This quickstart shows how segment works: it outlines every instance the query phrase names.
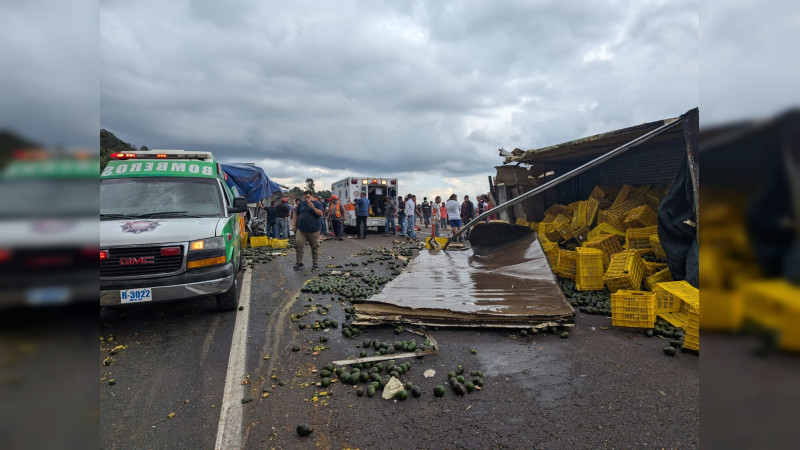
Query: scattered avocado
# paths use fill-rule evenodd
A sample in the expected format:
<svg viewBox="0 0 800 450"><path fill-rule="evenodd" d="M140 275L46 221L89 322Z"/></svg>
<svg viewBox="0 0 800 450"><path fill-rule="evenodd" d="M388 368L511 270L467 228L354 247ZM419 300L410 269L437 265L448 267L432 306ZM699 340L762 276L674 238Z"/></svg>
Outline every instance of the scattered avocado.
<svg viewBox="0 0 800 450"><path fill-rule="evenodd" d="M663 350L662 350L666 355L673 356L676 354L677 350L676 348L672 346L670 346L663 348Z"/></svg>
<svg viewBox="0 0 800 450"><path fill-rule="evenodd" d="M401 390L397 392L394 397L397 399L402 401L407 399L408 397L408 392L405 390Z"/></svg>
<svg viewBox="0 0 800 450"><path fill-rule="evenodd" d="M434 388L434 395L437 397L443 397L445 393L445 389L444 386L439 385Z"/></svg>
<svg viewBox="0 0 800 450"><path fill-rule="evenodd" d="M307 424L302 424L297 426L296 431L297 432L299 436L304 437L310 435L313 431L313 427Z"/></svg>

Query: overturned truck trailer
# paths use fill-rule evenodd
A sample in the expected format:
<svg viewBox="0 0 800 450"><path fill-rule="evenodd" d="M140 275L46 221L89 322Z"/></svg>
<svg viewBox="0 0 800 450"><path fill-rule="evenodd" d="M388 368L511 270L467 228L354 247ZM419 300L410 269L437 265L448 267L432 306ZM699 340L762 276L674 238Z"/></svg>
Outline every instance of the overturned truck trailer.
<svg viewBox="0 0 800 450"><path fill-rule="evenodd" d="M462 251L424 252L409 265L409 270L388 284L381 294L357 303L356 324L403 323L445 326L537 327L574 324L574 311L563 295L533 225L547 218L550 205L574 203L591 196L598 186L626 185L644 198L648 191L661 192L652 208L658 211L658 230L671 270L696 286L698 268L696 235L698 171L695 163L697 159L698 111L694 108L682 116L606 133L537 150L506 152L506 163L499 168L492 192L499 206L462 227L461 234L471 229L469 237L471 248ZM488 214L498 214L503 220L499 223L483 223ZM570 237L579 246L584 236Z"/></svg>

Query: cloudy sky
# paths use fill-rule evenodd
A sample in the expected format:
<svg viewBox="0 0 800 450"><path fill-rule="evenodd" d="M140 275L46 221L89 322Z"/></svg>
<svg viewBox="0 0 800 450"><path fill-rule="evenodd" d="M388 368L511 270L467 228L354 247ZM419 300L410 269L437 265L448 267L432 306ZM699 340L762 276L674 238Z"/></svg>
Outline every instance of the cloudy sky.
<svg viewBox="0 0 800 450"><path fill-rule="evenodd" d="M222 161L257 162L273 180L293 187L311 176L319 190L348 175L399 177L401 193L413 192L419 196L478 194L488 190L488 178L502 162L497 149L538 148L602 132L681 114L699 104L699 6L697 1L604 1L582 2L542 1L304 1L278 2L257 0L187 1L104 1L100 3L100 125L128 142L153 148L179 148L214 151Z"/></svg>

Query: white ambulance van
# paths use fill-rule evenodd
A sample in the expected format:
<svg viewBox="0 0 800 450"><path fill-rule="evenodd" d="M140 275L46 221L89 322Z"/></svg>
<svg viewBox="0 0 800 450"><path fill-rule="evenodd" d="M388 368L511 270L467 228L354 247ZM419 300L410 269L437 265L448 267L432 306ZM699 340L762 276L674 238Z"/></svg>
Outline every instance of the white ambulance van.
<svg viewBox="0 0 800 450"><path fill-rule="evenodd" d="M360 197L361 192L366 193L371 205L370 214L367 220L367 227L373 227L382 233L385 226L385 205L384 200L387 196L396 200L398 193L398 178L373 178L352 176L335 182L331 186L331 192L339 198L345 206L345 215L344 226L356 228L356 217L353 200Z"/></svg>
<svg viewBox="0 0 800 450"><path fill-rule="evenodd" d="M108 306L150 302L163 302L215 295L218 308L224 311L236 310L238 304L236 273L242 267L241 234L242 214L247 208L245 197L237 197L225 182L223 169L210 152L193 152L181 150L152 150L143 152L116 153L100 175L100 306Z"/></svg>

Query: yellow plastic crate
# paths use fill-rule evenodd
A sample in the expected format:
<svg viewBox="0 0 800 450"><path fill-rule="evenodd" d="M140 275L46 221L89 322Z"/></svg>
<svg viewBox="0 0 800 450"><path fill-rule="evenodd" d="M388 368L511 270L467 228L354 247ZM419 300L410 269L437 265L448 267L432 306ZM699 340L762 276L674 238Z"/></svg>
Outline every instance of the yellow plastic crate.
<svg viewBox="0 0 800 450"><path fill-rule="evenodd" d="M250 246L253 247L257 247L266 246L270 245L270 238L267 236L252 236L254 237L250 237Z"/></svg>
<svg viewBox="0 0 800 450"><path fill-rule="evenodd" d="M242 232L240 236L241 247L246 249L249 237L249 236L247 232Z"/></svg>
<svg viewBox="0 0 800 450"><path fill-rule="evenodd" d="M699 314L699 290L695 288L685 281L675 281L658 283L654 286L653 292L656 294L656 314L674 326L684 328L687 326L689 319L689 314Z"/></svg>
<svg viewBox="0 0 800 450"><path fill-rule="evenodd" d="M429 237L425 239L426 246L425 244L425 249L431 249L430 241L431 239L435 239L435 240L439 245L438 249L441 249L446 242L447 242L448 238L440 237Z"/></svg>
<svg viewBox="0 0 800 450"><path fill-rule="evenodd" d="M574 231L570 224L570 218L565 215L558 215L553 223L557 224L556 225L556 229L563 239L564 240L568 240L573 237Z"/></svg>
<svg viewBox="0 0 800 450"><path fill-rule="evenodd" d="M587 201L579 201L577 207L572 218L571 224L574 228L584 226L586 225L586 217L588 209Z"/></svg>
<svg viewBox="0 0 800 450"><path fill-rule="evenodd" d="M553 204L545 210L545 215L551 215L555 217L559 215L567 214L569 209L568 206L560 204Z"/></svg>
<svg viewBox="0 0 800 450"><path fill-rule="evenodd" d="M288 247L289 240L287 239L270 239L270 246L274 248L277 248L284 249Z"/></svg>
<svg viewBox="0 0 800 450"><path fill-rule="evenodd" d="M603 234L613 234L618 236L625 237L625 233L615 228L611 225L607 223L601 222L587 234L587 238L590 240L594 238Z"/></svg>
<svg viewBox="0 0 800 450"><path fill-rule="evenodd" d="M589 227L581 227L579 228L574 228L573 231L573 238L580 242L585 242L588 238Z"/></svg>
<svg viewBox="0 0 800 450"><path fill-rule="evenodd" d="M630 228L626 230L626 249L630 250L633 249L651 249L650 244L650 236L657 233L658 228L657 225L641 228Z"/></svg>
<svg viewBox="0 0 800 450"><path fill-rule="evenodd" d="M610 261L612 255L624 251L620 244L618 236L614 234L601 234L589 240L583 244L583 247L598 249L602 250L604 255L604 267L608 268Z"/></svg>
<svg viewBox="0 0 800 450"><path fill-rule="evenodd" d="M763 326L777 331L783 328L787 317L795 314L794 310L800 309L800 287L794 286L781 278L772 280L764 280L751 282L741 286L745 318L753 321Z"/></svg>
<svg viewBox="0 0 800 450"><path fill-rule="evenodd" d="M643 228L656 225L657 223L657 214L653 209L646 205L642 205L632 209L626 216L623 222L624 229L633 228Z"/></svg>
<svg viewBox="0 0 800 450"><path fill-rule="evenodd" d="M527 227L529 226L529 222L526 220L522 218L516 218L515 223L517 225L519 225Z"/></svg>
<svg viewBox="0 0 800 450"><path fill-rule="evenodd" d="M666 255L664 250L660 242L660 239L657 233L649 236L650 246L653 250L656 257L660 260L666 260Z"/></svg>
<svg viewBox="0 0 800 450"><path fill-rule="evenodd" d="M673 281L671 273L668 268L665 268L645 278L644 286L648 291L652 291L655 285L658 283Z"/></svg>
<svg viewBox="0 0 800 450"><path fill-rule="evenodd" d="M699 351L700 349L699 342L700 344L699 327L700 314L699 311L695 313L690 313L685 335L683 347L687 349Z"/></svg>
<svg viewBox="0 0 800 450"><path fill-rule="evenodd" d="M604 199L611 199L616 197L620 190L619 186L598 185L594 187L594 188L589 197L599 200Z"/></svg>
<svg viewBox="0 0 800 450"><path fill-rule="evenodd" d="M559 257L556 269L556 274L561 277L574 280L576 277L576 253L573 251L559 249Z"/></svg>
<svg viewBox="0 0 800 450"><path fill-rule="evenodd" d="M744 316L743 311L743 297L740 291L707 288L703 288L700 294L703 305L700 321L701 328L705 330L737 331L741 328Z"/></svg>
<svg viewBox="0 0 800 450"><path fill-rule="evenodd" d="M656 320L655 305L656 300L655 293L642 291L626 290L619 290L611 295L612 326L616 326L642 328L653 328Z"/></svg>
<svg viewBox="0 0 800 450"><path fill-rule="evenodd" d="M643 266L641 258L637 255L635 251L628 250L616 254L612 256L608 269L604 277L604 282L612 293L620 289L635 290L639 290L641 284L643 272Z"/></svg>
<svg viewBox="0 0 800 450"><path fill-rule="evenodd" d="M591 198L588 200L578 202L576 210L573 214L571 224L573 228L592 227L597 217L597 213L599 208L599 203L597 199Z"/></svg>
<svg viewBox="0 0 800 450"><path fill-rule="evenodd" d="M662 199L666 191L664 187L654 186L649 189L644 195L644 201L652 208L657 212L659 208Z"/></svg>
<svg viewBox="0 0 800 450"><path fill-rule="evenodd" d="M618 205L614 205L606 210L602 210L598 212L598 222L605 222L620 230L624 230L624 220L631 210L643 204L640 201L632 199L623 202Z"/></svg>
<svg viewBox="0 0 800 450"><path fill-rule="evenodd" d="M604 288L603 274L604 276L603 256L603 252L598 249L579 247L575 249L576 257L576 287L578 291L601 290Z"/></svg>
<svg viewBox="0 0 800 450"><path fill-rule="evenodd" d="M621 205L626 201L628 201L631 197L632 192L635 190L632 186L626 184L619 190L612 204L612 208L617 207Z"/></svg>
<svg viewBox="0 0 800 450"><path fill-rule="evenodd" d="M542 242L541 244L550 265L552 269L557 268L559 260L559 247L557 243L547 242Z"/></svg>
<svg viewBox="0 0 800 450"><path fill-rule="evenodd" d="M558 230L558 224L553 222L543 222L545 221L539 223L538 235L541 237L545 237L548 241L554 242L558 242L563 239L561 235Z"/></svg>
<svg viewBox="0 0 800 450"><path fill-rule="evenodd" d="M644 269L643 278L647 278L662 270L667 267L667 263L652 262L643 260Z"/></svg>

